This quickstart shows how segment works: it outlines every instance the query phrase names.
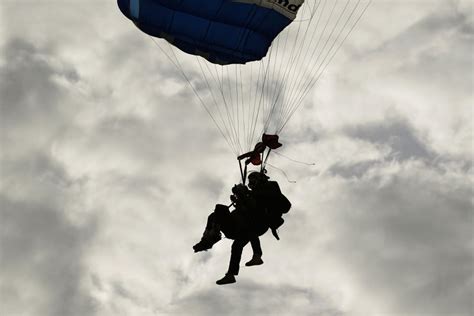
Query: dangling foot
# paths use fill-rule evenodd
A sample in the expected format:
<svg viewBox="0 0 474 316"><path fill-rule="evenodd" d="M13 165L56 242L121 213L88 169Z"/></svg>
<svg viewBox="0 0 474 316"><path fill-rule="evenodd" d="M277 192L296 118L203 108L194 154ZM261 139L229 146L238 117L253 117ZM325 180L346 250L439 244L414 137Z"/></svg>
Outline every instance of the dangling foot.
<svg viewBox="0 0 474 316"><path fill-rule="evenodd" d="M231 274L227 274L221 279L216 281L216 284L221 285L229 284L237 282L236 281L235 276Z"/></svg>
<svg viewBox="0 0 474 316"><path fill-rule="evenodd" d="M208 242L204 240L199 241L197 244L193 246L194 252L207 251L207 250L212 248L213 244Z"/></svg>
<svg viewBox="0 0 474 316"><path fill-rule="evenodd" d="M260 256L253 256L251 260L245 263L246 266L249 266L260 265L264 263Z"/></svg>
<svg viewBox="0 0 474 316"><path fill-rule="evenodd" d="M207 228L200 241L200 242L193 246L194 252L205 251L212 248L214 244L218 242L221 238L221 235L219 231L208 231Z"/></svg>
<svg viewBox="0 0 474 316"><path fill-rule="evenodd" d="M276 229L275 228L271 228L272 235L278 240L280 240L279 236Z"/></svg>

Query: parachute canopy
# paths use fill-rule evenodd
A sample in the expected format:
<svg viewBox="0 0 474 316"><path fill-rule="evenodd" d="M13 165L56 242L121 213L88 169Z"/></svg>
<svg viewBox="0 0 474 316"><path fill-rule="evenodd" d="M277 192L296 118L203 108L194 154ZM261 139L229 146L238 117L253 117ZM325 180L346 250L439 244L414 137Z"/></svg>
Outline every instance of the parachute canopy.
<svg viewBox="0 0 474 316"><path fill-rule="evenodd" d="M151 36L163 38L186 53L201 56L213 63L222 65L231 64L244 64L251 61L261 60L266 55L271 44L278 34L294 20L298 11L305 0L170 0L118 0L118 5L123 14L135 23L138 28Z"/></svg>

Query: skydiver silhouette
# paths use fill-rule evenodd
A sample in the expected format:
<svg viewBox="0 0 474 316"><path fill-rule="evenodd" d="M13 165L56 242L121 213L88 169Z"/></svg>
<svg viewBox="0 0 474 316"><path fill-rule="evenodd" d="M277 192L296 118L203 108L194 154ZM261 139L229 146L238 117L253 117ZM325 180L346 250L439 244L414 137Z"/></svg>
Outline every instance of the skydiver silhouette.
<svg viewBox="0 0 474 316"><path fill-rule="evenodd" d="M241 257L244 247L250 242L253 252L252 259L246 263L246 266L263 265L262 254L263 254L259 238L257 237L263 234L268 230L268 226L259 212L249 190L245 185L240 184L233 187L232 191L231 200L234 208L231 212L228 205L217 204L214 210L208 217L206 228L200 242L193 246L195 252L211 249L213 245L221 239L221 231L228 238L234 240L231 249L231 255L228 270L224 277L216 282L219 285L232 283L236 282L235 277L239 272Z"/></svg>
<svg viewBox="0 0 474 316"><path fill-rule="evenodd" d="M229 206L217 204L213 212L208 216L206 228L200 241L193 248L195 252L211 249L213 245L221 239L221 231L228 238L233 240L228 270L223 278L215 282L219 285L228 284L237 282L234 276L238 275L243 248L250 242L253 251L253 255L250 261L246 262L245 266L263 265L262 254L263 254L259 238L271 227L274 237L280 240L276 230L284 223L282 215L290 210L291 204L282 193L276 181L268 181L269 177L262 172L254 172L249 175L249 188L242 184L233 187L231 198L233 210L229 211Z"/></svg>

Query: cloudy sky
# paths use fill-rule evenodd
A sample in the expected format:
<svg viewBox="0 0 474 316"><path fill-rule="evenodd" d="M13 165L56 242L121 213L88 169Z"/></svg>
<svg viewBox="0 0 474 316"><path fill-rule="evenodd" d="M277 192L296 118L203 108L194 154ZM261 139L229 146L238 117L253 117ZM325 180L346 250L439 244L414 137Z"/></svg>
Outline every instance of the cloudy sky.
<svg viewBox="0 0 474 316"><path fill-rule="evenodd" d="M473 127L473 8L470 0L375 0L358 26L282 136L282 155L317 164L313 166L302 165L276 155L271 161L297 183L291 184L278 170L269 170L293 203L277 242L269 235L262 238L265 265L242 269L236 284L220 287L214 283L227 269L231 240L223 240L209 252L193 254L191 246L199 240L208 213L216 202L227 202L231 186L239 180L234 156L178 72L143 34L121 15L114 1L44 0L0 0L0 237L0 314L13 316L224 315L453 316L474 314L473 227L472 183ZM251 249L244 249L243 261L251 257Z"/></svg>

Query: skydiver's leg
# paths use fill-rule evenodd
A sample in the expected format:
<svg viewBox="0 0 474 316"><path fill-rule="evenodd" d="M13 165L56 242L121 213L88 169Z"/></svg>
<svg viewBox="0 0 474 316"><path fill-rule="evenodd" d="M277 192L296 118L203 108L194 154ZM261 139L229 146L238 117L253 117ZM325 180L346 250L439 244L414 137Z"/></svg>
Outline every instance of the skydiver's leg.
<svg viewBox="0 0 474 316"><path fill-rule="evenodd" d="M231 250L231 254L228 271L223 278L215 282L219 285L234 283L236 282L235 275L238 275L240 262L242 253L245 246L250 240L247 238L236 238L233 243Z"/></svg>
<svg viewBox="0 0 474 316"><path fill-rule="evenodd" d="M206 227L200 242L193 246L194 251L197 252L207 250L211 248L216 243L221 239L220 226L217 220L216 214L213 211L208 217Z"/></svg>
<svg viewBox="0 0 474 316"><path fill-rule="evenodd" d="M244 238L246 239L237 239L233 242L231 250L231 255L229 265L228 274L237 275L238 275L240 262L244 246L249 242L249 238Z"/></svg>
<svg viewBox="0 0 474 316"><path fill-rule="evenodd" d="M249 266L260 265L264 263L262 259L262 255L263 253L261 247L260 241L258 237L255 237L250 240L251 245L253 250L253 258L244 265Z"/></svg>
<svg viewBox="0 0 474 316"><path fill-rule="evenodd" d="M262 250L259 238L257 237L250 239L251 246L253 251L253 255L261 257L263 253Z"/></svg>

